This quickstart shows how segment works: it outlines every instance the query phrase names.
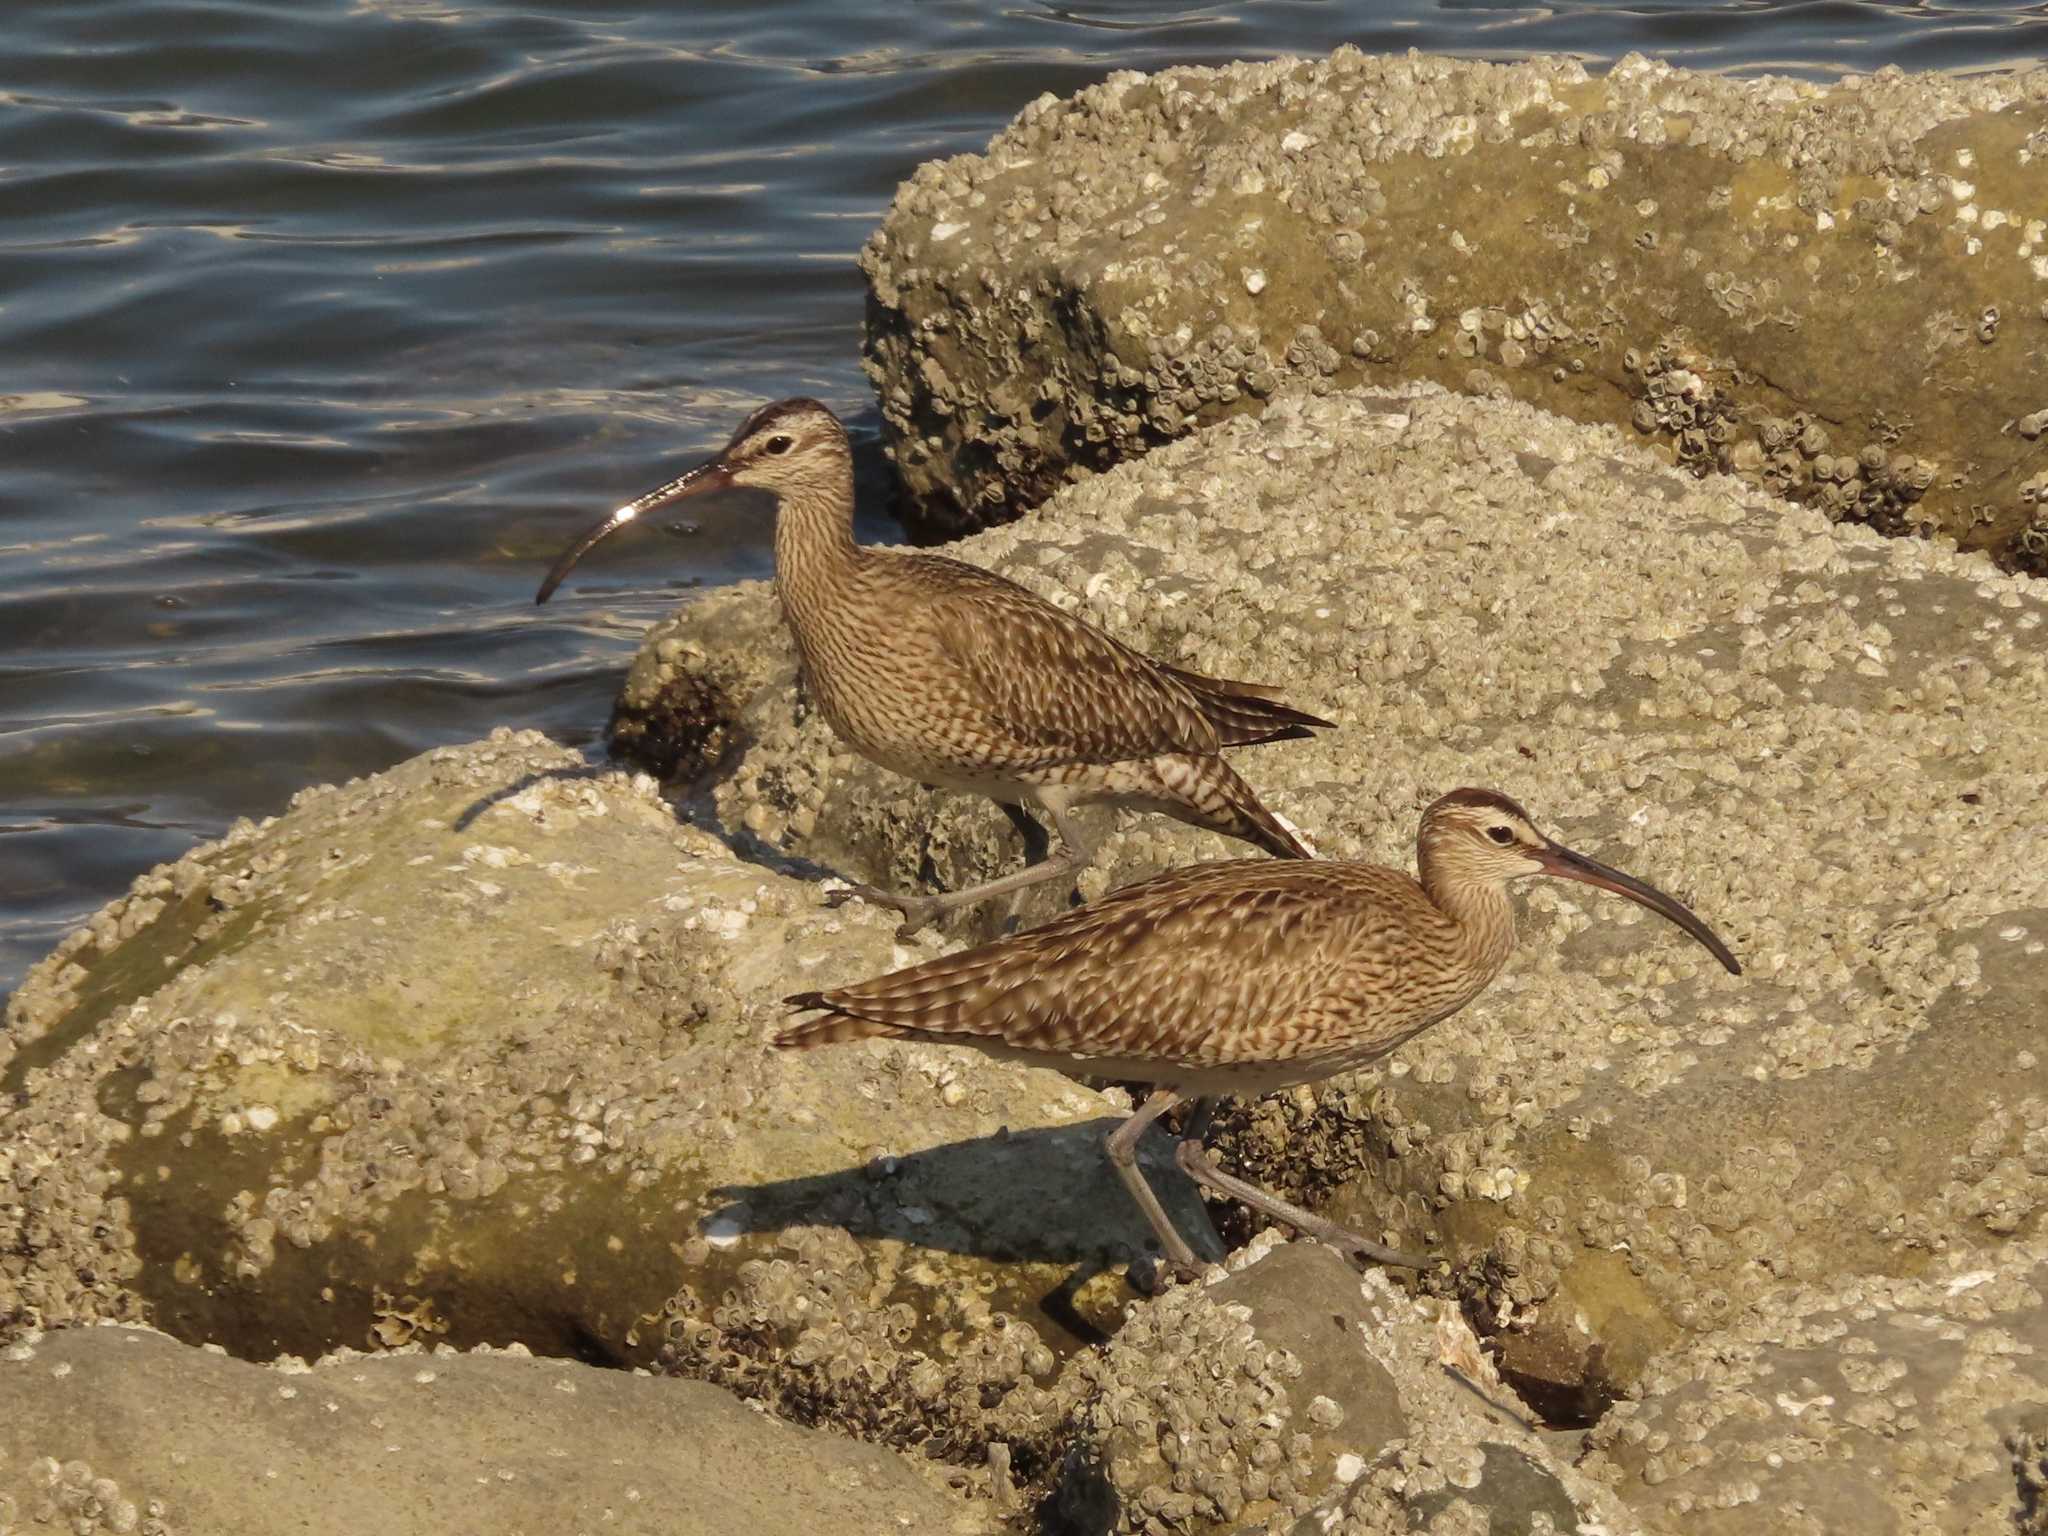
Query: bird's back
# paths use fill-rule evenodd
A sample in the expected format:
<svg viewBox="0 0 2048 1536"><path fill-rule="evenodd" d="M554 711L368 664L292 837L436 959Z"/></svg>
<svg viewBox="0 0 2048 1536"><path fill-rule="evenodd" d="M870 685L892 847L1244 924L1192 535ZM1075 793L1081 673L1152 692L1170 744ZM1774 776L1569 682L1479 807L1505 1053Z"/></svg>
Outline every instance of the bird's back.
<svg viewBox="0 0 2048 1536"><path fill-rule="evenodd" d="M1214 755L1225 745L1297 735L1325 722L1279 703L1258 686L1205 678L1161 664L998 574L940 556L865 551L837 611L790 610L814 689L833 723L862 751L910 771L922 760L928 771L953 763L977 772L1030 774L1076 764L1112 764L1171 754Z"/></svg>
<svg viewBox="0 0 2048 1536"><path fill-rule="evenodd" d="M1289 1064L1300 1081L1376 1056L1470 1000L1493 974L1477 975L1461 932L1408 875L1379 866L1330 862L1235 861L1188 866L1133 885L1034 930L849 987L801 995L790 1002L825 1014L787 1031L777 1043L798 1046L876 1035L958 1041L1051 1060L1074 1058L1157 1064L1166 1070L1137 1073L1164 1082L1213 1071Z"/></svg>

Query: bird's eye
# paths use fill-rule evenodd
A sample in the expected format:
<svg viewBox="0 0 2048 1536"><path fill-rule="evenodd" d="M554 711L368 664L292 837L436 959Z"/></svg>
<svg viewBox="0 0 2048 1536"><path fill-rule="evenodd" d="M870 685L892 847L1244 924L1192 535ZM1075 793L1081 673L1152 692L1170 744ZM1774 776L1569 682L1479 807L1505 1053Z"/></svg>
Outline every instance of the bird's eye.
<svg viewBox="0 0 2048 1536"><path fill-rule="evenodd" d="M1503 825L1495 825L1486 829L1486 834L1495 844L1503 846L1511 845L1514 841L1514 834L1511 829Z"/></svg>
<svg viewBox="0 0 2048 1536"><path fill-rule="evenodd" d="M765 451L771 454L786 454L794 445L794 439L787 435L777 435L770 438L765 445Z"/></svg>

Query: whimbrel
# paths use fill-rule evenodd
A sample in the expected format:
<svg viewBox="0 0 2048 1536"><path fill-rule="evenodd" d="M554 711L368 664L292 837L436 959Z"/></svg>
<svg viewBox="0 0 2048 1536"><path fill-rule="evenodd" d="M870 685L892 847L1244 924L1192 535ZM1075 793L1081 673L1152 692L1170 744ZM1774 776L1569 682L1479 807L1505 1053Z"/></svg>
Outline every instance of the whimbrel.
<svg viewBox="0 0 2048 1536"><path fill-rule="evenodd" d="M1266 1093L1362 1067L1471 1002L1505 966L1516 939L1508 882L1537 874L1579 881L1622 895L1668 918L1704 945L1730 973L1741 974L1735 957L1695 914L1667 894L1548 839L1515 802L1493 791L1466 788L1450 792L1426 808L1418 834L1417 877L1363 863L1235 861L1185 866L1133 884L1043 926L856 985L790 997L794 1010L823 1012L781 1033L775 1044L799 1049L876 1036L970 1045L991 1055L1089 1076L1156 1084L1140 1108L1106 1139L1109 1157L1176 1269L1189 1274L1196 1259L1136 1166L1135 1145L1149 1123L1189 1095L1204 1099L1176 1152L1188 1176L1358 1258L1425 1268L1427 1262L1362 1238L1216 1168L1198 1138L1213 1095Z"/></svg>
<svg viewBox="0 0 2048 1536"><path fill-rule="evenodd" d="M1024 806L1050 815L1061 845L1015 873L951 893L910 897L859 885L833 898L859 897L902 912L904 937L947 910L1050 880L1074 877L1091 862L1095 850L1073 810L1097 802L1155 811L1253 844L1280 858L1307 859L1312 853L1220 756L1222 748L1303 737L1331 723L1282 703L1267 687L1195 674L1149 658L1001 576L953 559L864 548L854 542L852 465L845 431L826 406L800 397L764 406L747 419L718 456L619 508L570 546L551 568L535 599L544 603L578 560L603 538L649 511L716 488L737 485L765 488L779 498L774 544L778 594L816 704L840 737L864 757L922 783L994 798L1032 851L1045 837Z"/></svg>

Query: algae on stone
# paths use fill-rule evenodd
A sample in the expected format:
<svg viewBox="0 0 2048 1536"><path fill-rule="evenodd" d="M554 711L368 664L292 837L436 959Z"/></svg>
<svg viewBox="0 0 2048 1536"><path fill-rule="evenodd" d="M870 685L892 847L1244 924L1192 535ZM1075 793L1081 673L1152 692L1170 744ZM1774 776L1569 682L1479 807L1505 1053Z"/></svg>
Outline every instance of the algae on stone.
<svg viewBox="0 0 2048 1536"><path fill-rule="evenodd" d="M913 1044L791 1055L766 1045L783 996L811 979L864 976L913 958L875 914L824 911L817 888L739 861L715 838L680 824L648 778L601 772L537 736L501 734L484 745L439 750L358 784L304 793L287 813L152 875L100 918L83 982L74 945L30 973L11 1016L40 1022L17 1096L0 1115L0 1330L144 1315L171 1333L254 1357L415 1340L506 1343L604 1361L653 1360L669 1326L790 1228L842 1227L871 1253L867 1308L913 1303L924 1334L967 1330L1006 1310L1065 1347L1079 1318L1039 1308L1077 1265L1102 1279L1074 1302L1080 1314L1121 1305L1119 1262L1142 1252L1143 1224L1107 1171L1100 1144L1115 1106L1065 1079ZM1184 1182L1162 1176L1171 1198L1192 1202Z"/></svg>

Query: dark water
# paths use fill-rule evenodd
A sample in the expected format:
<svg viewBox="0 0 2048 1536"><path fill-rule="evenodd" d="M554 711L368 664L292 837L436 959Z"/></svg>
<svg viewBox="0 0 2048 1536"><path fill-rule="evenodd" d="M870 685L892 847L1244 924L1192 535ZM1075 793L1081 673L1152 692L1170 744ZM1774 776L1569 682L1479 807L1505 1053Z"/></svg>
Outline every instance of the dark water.
<svg viewBox="0 0 2048 1536"><path fill-rule="evenodd" d="M531 607L535 579L566 534L707 446L761 398L810 392L872 423L857 359L861 299L852 257L900 180L925 158L977 147L1024 102L1126 69L1361 46L1501 57L1556 50L1603 61L1636 49L1702 68L1820 75L1881 67L1972 69L2048 56L2048 4L1676 3L1521 5L1460 0L1379 3L887 0L527 5L466 0L10 0L0 58L0 989L85 911L238 815L273 812L302 783L338 780L503 723L592 737L638 631L687 588L769 571L762 510L737 500L706 507L696 530L615 540L548 610Z"/></svg>

